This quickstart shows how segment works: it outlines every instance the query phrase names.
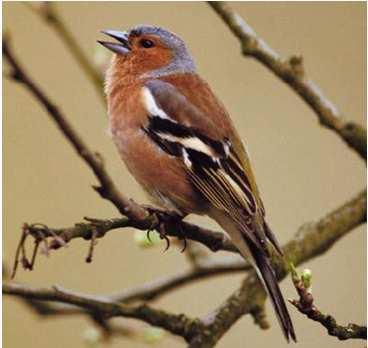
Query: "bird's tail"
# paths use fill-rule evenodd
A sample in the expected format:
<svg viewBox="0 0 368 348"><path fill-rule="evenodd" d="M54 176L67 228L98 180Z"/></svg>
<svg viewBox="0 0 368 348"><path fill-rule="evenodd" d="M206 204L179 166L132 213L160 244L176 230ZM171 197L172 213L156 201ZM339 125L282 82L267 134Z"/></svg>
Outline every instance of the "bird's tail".
<svg viewBox="0 0 368 348"><path fill-rule="evenodd" d="M263 252L259 250L250 243L248 243L248 247L251 253L258 275L265 287L273 305L278 320L285 337L289 343L290 338L296 342L296 337L293 325L288 311L285 302L284 298L281 292L273 269L268 259Z"/></svg>
<svg viewBox="0 0 368 348"><path fill-rule="evenodd" d="M254 267L272 302L277 317L282 330L288 342L289 342L290 338L296 342L296 337L293 325L282 294L279 287L274 271L266 254L265 251L256 246L252 240L248 238L247 233L243 232L241 227L230 218L224 214L215 213L212 216L224 229L229 235L233 243L239 250L243 257L250 261ZM270 232L265 230L267 237Z"/></svg>

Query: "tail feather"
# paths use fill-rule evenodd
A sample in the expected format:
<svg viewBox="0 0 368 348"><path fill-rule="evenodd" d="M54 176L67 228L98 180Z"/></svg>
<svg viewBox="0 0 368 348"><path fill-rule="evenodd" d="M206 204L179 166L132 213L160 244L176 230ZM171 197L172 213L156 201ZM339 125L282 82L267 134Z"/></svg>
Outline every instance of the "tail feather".
<svg viewBox="0 0 368 348"><path fill-rule="evenodd" d="M287 340L293 339L296 343L296 337L291 319L286 306L283 296L281 292L273 269L267 256L266 251L255 244L249 236L249 233L254 233L246 230L246 227L236 222L226 214L217 210L213 210L211 215L223 228L229 235L233 243L239 250L242 255L252 263L270 298L274 308L282 330ZM271 231L267 226L264 232L276 249L281 252L281 249Z"/></svg>
<svg viewBox="0 0 368 348"><path fill-rule="evenodd" d="M257 272L263 283L268 293L276 313L279 323L284 334L288 342L291 337L296 343L296 337L293 325L288 311L282 294L279 287L274 271L269 261L265 255L259 250L255 247L251 245L253 243L247 243L253 258Z"/></svg>

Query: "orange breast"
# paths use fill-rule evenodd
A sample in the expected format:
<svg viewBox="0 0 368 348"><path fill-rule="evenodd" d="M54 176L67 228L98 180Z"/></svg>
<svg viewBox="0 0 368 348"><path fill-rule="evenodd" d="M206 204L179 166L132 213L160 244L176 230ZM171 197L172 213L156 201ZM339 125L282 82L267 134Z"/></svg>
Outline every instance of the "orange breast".
<svg viewBox="0 0 368 348"><path fill-rule="evenodd" d="M142 129L142 126L146 125L148 120L148 116L142 102L141 93L142 83L137 83L116 93L112 93L109 98L109 107L110 127L113 138L121 157L129 171L141 185L152 197L156 202L168 209L176 209L185 214L192 213L202 214L206 209L205 203L189 182L181 161L176 158L165 153L155 144L149 139Z"/></svg>

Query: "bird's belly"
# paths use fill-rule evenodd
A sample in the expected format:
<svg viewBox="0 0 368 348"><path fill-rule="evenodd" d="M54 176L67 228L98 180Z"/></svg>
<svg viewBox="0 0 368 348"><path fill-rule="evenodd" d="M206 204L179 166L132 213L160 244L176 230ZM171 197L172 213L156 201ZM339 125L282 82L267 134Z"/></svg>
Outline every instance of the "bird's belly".
<svg viewBox="0 0 368 348"><path fill-rule="evenodd" d="M148 194L155 203L166 209L173 210L184 215L191 213L202 214L206 213L207 205L199 193L196 191L188 180L183 164L180 160L166 153L149 139L145 133L139 129L126 129L124 130L118 130L113 132L113 139L118 149L120 155L129 171Z"/></svg>

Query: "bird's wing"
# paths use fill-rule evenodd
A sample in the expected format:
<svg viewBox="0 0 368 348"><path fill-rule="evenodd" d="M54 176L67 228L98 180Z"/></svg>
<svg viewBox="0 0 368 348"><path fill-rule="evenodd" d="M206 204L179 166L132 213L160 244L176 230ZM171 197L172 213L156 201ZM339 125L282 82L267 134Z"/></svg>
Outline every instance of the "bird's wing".
<svg viewBox="0 0 368 348"><path fill-rule="evenodd" d="M274 245L273 238L269 237L265 228L257 228L256 224L261 220L264 224L264 210L257 191L253 183L254 179L243 146L232 128L231 121L221 127L216 123L216 118L211 118L192 103L171 84L158 80L154 80L146 83L143 89L143 99L149 114L148 123L142 128L150 138L165 152L181 160L191 182L194 186L212 205L232 218L246 237L262 250L267 236ZM206 112L211 112L209 106Z"/></svg>

